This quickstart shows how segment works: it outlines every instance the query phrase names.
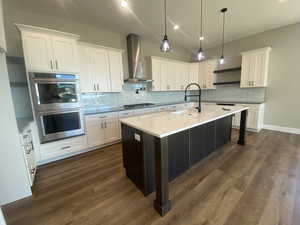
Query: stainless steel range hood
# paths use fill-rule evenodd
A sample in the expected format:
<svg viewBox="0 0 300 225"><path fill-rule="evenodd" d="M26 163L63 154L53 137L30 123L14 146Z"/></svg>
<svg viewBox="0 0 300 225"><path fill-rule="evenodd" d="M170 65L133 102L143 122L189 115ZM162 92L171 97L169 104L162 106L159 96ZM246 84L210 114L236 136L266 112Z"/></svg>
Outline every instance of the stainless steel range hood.
<svg viewBox="0 0 300 225"><path fill-rule="evenodd" d="M152 80L148 80L145 78L145 74L143 72L143 67L141 57L141 44L140 37L136 34L132 34L132 33L127 36L127 45L128 63L129 75L129 79L125 80L125 82L135 83L146 82L152 82Z"/></svg>

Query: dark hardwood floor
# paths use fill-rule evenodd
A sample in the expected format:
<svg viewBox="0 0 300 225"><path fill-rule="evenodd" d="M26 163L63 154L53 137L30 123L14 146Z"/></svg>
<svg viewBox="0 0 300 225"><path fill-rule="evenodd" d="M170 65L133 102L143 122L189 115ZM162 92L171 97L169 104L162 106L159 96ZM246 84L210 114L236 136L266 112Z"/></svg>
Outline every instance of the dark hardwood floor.
<svg viewBox="0 0 300 225"><path fill-rule="evenodd" d="M121 143L106 148L47 165L39 169L37 175L32 197L8 205L3 208L9 225L124 225L166 224L179 225L300 225L300 135L296 135L263 130L260 134L247 133L248 144L243 147L236 144L237 138L237 132L233 133L232 142L222 148L207 159L196 165L184 174L176 179L170 184L172 209L165 217L161 218L153 208L154 193L146 198L125 176L122 164Z"/></svg>

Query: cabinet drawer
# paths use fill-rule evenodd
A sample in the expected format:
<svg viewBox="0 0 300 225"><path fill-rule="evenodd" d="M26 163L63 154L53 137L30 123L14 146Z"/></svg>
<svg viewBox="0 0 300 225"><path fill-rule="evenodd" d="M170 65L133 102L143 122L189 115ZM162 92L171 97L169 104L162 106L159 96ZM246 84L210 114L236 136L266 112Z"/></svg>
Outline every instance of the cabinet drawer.
<svg viewBox="0 0 300 225"><path fill-rule="evenodd" d="M119 112L119 118L125 118L129 117L134 116L134 110L129 110L131 111L125 111Z"/></svg>
<svg viewBox="0 0 300 225"><path fill-rule="evenodd" d="M63 140L49 143L46 144L42 144L40 147L41 159L44 160L52 158L61 156L75 152L81 151L87 147L87 139L85 135L77 137Z"/></svg>
<svg viewBox="0 0 300 225"><path fill-rule="evenodd" d="M104 113L93 115L89 115L85 117L86 121L96 120L103 119L111 119L118 118L118 114L117 112L115 113Z"/></svg>
<svg viewBox="0 0 300 225"><path fill-rule="evenodd" d="M153 109L145 109L135 110L134 114L137 115L141 115L153 113L158 111L159 110L155 108Z"/></svg>

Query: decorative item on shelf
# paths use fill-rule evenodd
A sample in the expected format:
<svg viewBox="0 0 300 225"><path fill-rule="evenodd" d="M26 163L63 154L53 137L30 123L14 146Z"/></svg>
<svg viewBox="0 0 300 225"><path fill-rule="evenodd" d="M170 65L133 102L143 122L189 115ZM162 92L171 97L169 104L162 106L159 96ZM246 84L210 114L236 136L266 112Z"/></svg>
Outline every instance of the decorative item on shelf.
<svg viewBox="0 0 300 225"><path fill-rule="evenodd" d="M170 51L171 50L171 46L169 40L168 41L167 30L167 5L166 0L164 0L164 18L165 22L164 20L165 26L165 34L163 40L162 40L160 48L162 52L166 53Z"/></svg>
<svg viewBox="0 0 300 225"><path fill-rule="evenodd" d="M222 10L221 8L221 12L223 15L223 25L222 40L222 45L221 56L219 60L219 64L221 64L221 65L225 63L224 52L224 47L225 41L224 43L225 31L225 13L226 13L228 9L227 8L223 8Z"/></svg>
<svg viewBox="0 0 300 225"><path fill-rule="evenodd" d="M201 18L200 33L200 39L199 37L200 46L198 51L196 55L196 59L197 61L201 61L205 59L205 57L202 46L202 41L204 40L203 31L203 0L201 0Z"/></svg>

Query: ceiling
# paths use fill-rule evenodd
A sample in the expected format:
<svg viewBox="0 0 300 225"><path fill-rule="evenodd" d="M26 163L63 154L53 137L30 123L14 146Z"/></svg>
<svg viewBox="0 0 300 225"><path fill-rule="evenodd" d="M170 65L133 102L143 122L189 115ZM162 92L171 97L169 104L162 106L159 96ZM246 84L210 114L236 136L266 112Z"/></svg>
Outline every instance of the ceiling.
<svg viewBox="0 0 300 225"><path fill-rule="evenodd" d="M103 28L125 34L133 32L141 35L144 39L158 42L162 39L163 33L163 0L127 0L129 4L127 8L120 7L120 0L27 0L13 0L24 10L29 10L52 15L66 17ZM204 47L206 48L215 46L221 43L222 19L219 10L224 7L228 7L225 38L227 42L261 32L283 26L295 23L300 22L300 0L203 0L204 10ZM167 0L168 6L168 34L174 48L177 46L183 47L188 50L192 50L198 47L200 20L200 0ZM176 31L172 29L173 24L177 24L181 27Z"/></svg>

